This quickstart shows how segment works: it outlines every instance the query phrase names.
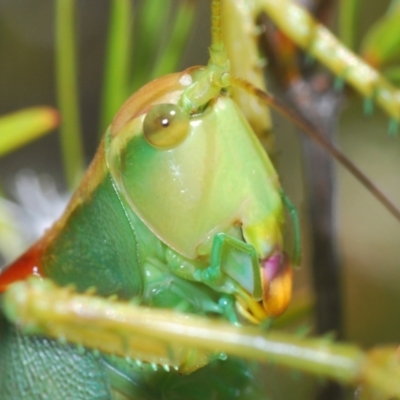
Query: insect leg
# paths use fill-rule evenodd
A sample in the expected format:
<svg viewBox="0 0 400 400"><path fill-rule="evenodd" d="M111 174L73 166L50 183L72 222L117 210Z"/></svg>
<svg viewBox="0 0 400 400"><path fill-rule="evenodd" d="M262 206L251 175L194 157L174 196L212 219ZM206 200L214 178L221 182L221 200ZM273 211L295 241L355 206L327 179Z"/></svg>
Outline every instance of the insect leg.
<svg viewBox="0 0 400 400"><path fill-rule="evenodd" d="M256 298L261 298L261 287L258 257L255 248L251 245L224 233L217 233L214 237L211 255L210 266L203 270L196 271L195 278L199 281L211 286L221 284L224 273L222 266L223 251L225 246L229 246L232 248L249 255L251 259L252 272L254 281L254 291L253 296Z"/></svg>

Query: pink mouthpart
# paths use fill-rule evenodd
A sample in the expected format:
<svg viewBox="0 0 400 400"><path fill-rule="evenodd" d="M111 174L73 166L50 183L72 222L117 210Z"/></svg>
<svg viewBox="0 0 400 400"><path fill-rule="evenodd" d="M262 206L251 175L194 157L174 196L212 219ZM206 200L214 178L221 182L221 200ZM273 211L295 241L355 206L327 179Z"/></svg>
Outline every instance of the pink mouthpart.
<svg viewBox="0 0 400 400"><path fill-rule="evenodd" d="M270 256L261 262L261 265L267 282L271 282L277 275L279 275L281 269L283 258L283 253L278 250L279 251L276 251Z"/></svg>

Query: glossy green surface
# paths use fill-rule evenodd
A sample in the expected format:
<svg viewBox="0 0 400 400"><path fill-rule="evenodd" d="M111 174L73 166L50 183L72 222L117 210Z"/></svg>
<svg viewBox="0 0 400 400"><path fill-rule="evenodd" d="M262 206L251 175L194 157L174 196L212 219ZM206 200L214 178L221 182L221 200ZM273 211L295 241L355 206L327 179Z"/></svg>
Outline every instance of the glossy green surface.
<svg viewBox="0 0 400 400"><path fill-rule="evenodd" d="M255 247L260 258L266 257L280 239L278 232L282 221L282 208L277 175L265 152L238 108L230 98L221 96L201 114L190 118L190 132L184 141L172 149L166 150L158 150L148 144L143 137L141 126L144 114L130 121L120 134L124 139L118 138L124 145L110 143L111 149L108 158L112 174L123 196L149 228L167 245L189 259L195 259L200 255L209 254L214 233L227 231L234 225L242 226L245 239ZM262 230L265 235L253 235L254 230Z"/></svg>

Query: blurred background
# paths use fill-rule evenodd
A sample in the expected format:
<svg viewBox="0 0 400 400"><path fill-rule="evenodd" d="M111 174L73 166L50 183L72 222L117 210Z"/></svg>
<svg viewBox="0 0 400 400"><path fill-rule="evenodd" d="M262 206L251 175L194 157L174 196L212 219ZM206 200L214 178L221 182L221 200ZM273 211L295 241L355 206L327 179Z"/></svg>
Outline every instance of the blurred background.
<svg viewBox="0 0 400 400"><path fill-rule="evenodd" d="M400 342L400 225L343 167L336 167L337 179L335 215L341 265L342 301L344 312L344 338L367 347L380 343ZM0 115L16 111L22 108L39 105L49 105L57 108L55 78L55 50L54 2L50 0L0 0ZM339 146L400 207L400 139L387 135L389 118L377 107L372 116L365 116L361 97L351 92L344 103L339 122ZM106 36L110 5L108 0L79 0L77 15L79 105L81 111L85 161L89 163L98 145L101 95L104 67ZM304 196L303 164L297 132L291 123L277 116L274 128L277 146L277 163L283 186L300 212L304 239L304 259L302 269L295 274L296 290L313 292L307 263L310 244ZM15 179L22 170L32 170L39 176L48 175L52 177L59 193L66 192L58 135L56 131L0 159L0 184L5 196L15 200ZM209 2L198 0L194 25L178 69L206 63L208 58L207 49L209 41ZM390 0L365 0L357 28L359 41L375 20L385 12ZM133 56L133 64L142 62ZM271 398L279 398L275 392Z"/></svg>

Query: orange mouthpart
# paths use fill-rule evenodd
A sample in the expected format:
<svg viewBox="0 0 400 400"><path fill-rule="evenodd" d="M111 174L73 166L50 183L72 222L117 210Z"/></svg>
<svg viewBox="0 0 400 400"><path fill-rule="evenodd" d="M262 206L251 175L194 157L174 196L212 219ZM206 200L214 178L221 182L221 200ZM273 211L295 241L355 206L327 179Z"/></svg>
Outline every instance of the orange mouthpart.
<svg viewBox="0 0 400 400"><path fill-rule="evenodd" d="M279 252L266 261L263 270L262 280L263 282L263 307L269 316L278 316L284 312L289 304L291 298L292 292L293 270L287 256L284 252Z"/></svg>

